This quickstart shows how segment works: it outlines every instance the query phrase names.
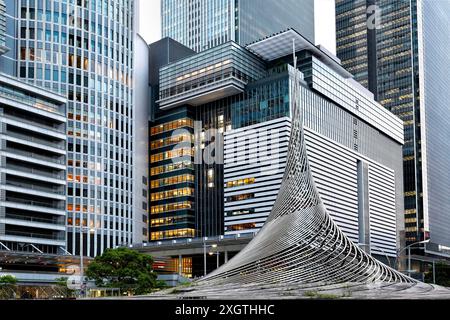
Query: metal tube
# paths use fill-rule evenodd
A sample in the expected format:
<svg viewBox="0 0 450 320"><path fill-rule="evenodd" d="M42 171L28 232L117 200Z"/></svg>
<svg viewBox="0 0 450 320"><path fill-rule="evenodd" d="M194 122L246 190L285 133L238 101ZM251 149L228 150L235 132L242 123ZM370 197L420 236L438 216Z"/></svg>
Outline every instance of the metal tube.
<svg viewBox="0 0 450 320"><path fill-rule="evenodd" d="M219 267L219 254L220 254L218 249L217 252L217 270Z"/></svg>
<svg viewBox="0 0 450 320"><path fill-rule="evenodd" d="M204 275L205 277L207 273L206 260L206 244L205 242L203 247L204 251L203 250L204 257Z"/></svg>
<svg viewBox="0 0 450 320"><path fill-rule="evenodd" d="M83 255L83 230L81 226L80 228L80 240L81 244L80 247L80 297L82 298L84 295L84 291L83 287L84 281L84 274Z"/></svg>
<svg viewBox="0 0 450 320"><path fill-rule="evenodd" d="M408 276L411 276L411 247L408 247Z"/></svg>
<svg viewBox="0 0 450 320"><path fill-rule="evenodd" d="M436 280L435 269L435 262L433 259L433 284L436 284Z"/></svg>

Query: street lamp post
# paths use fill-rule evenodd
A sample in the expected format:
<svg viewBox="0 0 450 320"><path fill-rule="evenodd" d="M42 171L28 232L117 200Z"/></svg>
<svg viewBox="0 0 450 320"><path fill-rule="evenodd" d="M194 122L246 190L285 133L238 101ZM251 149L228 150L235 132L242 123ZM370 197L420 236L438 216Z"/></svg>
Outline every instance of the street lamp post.
<svg viewBox="0 0 450 320"><path fill-rule="evenodd" d="M412 275L411 274L411 247L415 245L428 243L431 240L423 240L425 241L421 241L413 243L409 245L398 251L397 256L395 261L395 265L397 268L398 270L398 259L400 256L401 252L402 252L406 249L408 249L408 276Z"/></svg>
<svg viewBox="0 0 450 320"><path fill-rule="evenodd" d="M86 288L82 288L84 287L84 254L83 252L84 242L83 240L84 230L89 230L90 232L94 232L94 229L90 229L81 225L80 226L80 238L81 242L80 249L80 297L84 297L86 292L85 291Z"/></svg>
<svg viewBox="0 0 450 320"><path fill-rule="evenodd" d="M204 276L206 276L207 272L207 267L206 250L208 248L217 248L217 244L207 245L205 241L203 244L204 266ZM217 269L219 265L219 257L217 257ZM217 253L218 255L218 251L217 249Z"/></svg>

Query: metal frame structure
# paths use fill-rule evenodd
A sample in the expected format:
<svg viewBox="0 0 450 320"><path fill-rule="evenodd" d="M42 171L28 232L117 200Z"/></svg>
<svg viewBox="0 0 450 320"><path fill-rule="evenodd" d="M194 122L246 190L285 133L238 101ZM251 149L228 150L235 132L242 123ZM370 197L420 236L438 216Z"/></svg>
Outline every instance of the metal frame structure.
<svg viewBox="0 0 450 320"><path fill-rule="evenodd" d="M302 121L299 90L301 75L294 61L294 67L289 68L294 80L291 86L292 127L286 169L278 196L271 212L264 226L256 236L243 250L227 263L199 281L202 285L232 284L271 284L294 283L302 284L323 283L333 284L346 283L403 283L413 285L418 282L383 264L362 250L345 235L333 221L323 203L314 182L308 160Z"/></svg>

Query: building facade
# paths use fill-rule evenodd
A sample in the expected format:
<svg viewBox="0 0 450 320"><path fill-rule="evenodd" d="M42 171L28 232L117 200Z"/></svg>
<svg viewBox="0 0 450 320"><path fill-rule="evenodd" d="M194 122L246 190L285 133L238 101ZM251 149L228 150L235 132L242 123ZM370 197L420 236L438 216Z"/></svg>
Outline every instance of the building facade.
<svg viewBox="0 0 450 320"><path fill-rule="evenodd" d="M165 191L158 189L150 192L156 202L151 204L150 220L165 224L150 227L150 234L156 234L153 240L163 241L184 238L213 237L223 235L227 237L254 233L260 229L272 209L284 172L291 122L290 98L293 79L288 67L292 62L292 40L296 43L299 69L303 75L301 90L303 117L307 147L313 174L325 205L335 221L351 240L380 257L395 257L405 223L398 213L403 211L402 160L403 129L401 121L374 101L372 94L357 83L336 59L291 29L245 47L229 42L194 55L190 55L160 68L159 98L157 102L162 123L151 123L156 138L150 137L151 145L164 152L150 150L150 155L156 163L150 165L154 173L162 169L189 170L192 181L177 180ZM161 189L161 178L151 176L149 184ZM178 234L161 232L160 228L167 230L181 230ZM182 161L194 162L194 167L185 168ZM167 137L156 137L158 131L169 132ZM183 201L190 202L187 207L174 207ZM185 139L178 139L182 133L190 134ZM170 212L160 213L159 208L167 208ZM189 128L174 133L181 126ZM185 228L192 229L192 233L184 233ZM166 198L158 198L161 191Z"/></svg>
<svg viewBox="0 0 450 320"><path fill-rule="evenodd" d="M65 254L66 242L65 222L66 188L66 124L65 107L66 99L49 91L25 83L0 73L0 188L0 240L1 250L14 251L35 251L47 254Z"/></svg>
<svg viewBox="0 0 450 320"><path fill-rule="evenodd" d="M404 122L405 142L403 152L406 241L410 243L429 239L435 244L450 246L448 232L450 225L446 216L450 203L446 190L450 183L446 175L438 174L445 163L440 152L447 152L447 147L443 145L448 130L443 129L448 122L445 112L440 117L431 115L445 108L445 99L438 101L429 99L436 96L436 88L447 81L431 74L448 69L448 57L440 59L431 58L432 54L448 42L448 35L443 35L438 31L439 27L446 30L450 19L447 1L432 2L412 0L398 1L363 1L343 0L336 2L337 54L349 71L355 74L355 78L372 91L383 106L401 118ZM373 24L374 16L378 20ZM440 37L441 41L436 41L436 37ZM447 90L441 90L444 95Z"/></svg>
<svg viewBox="0 0 450 320"><path fill-rule="evenodd" d="M7 42L10 51L1 59L2 70L21 79L64 95L68 98L66 113L67 119L67 237L67 251L78 255L82 244L86 255L93 256L101 253L104 249L145 239L145 229L133 230L134 219L142 219L142 199L134 197L143 190L134 190L134 179L143 179L136 175L136 144L135 137L136 131L135 118L137 113L134 107L134 57L136 22L134 18L135 4L133 0L99 1L20 1L6 0ZM80 231L85 235L80 237Z"/></svg>
<svg viewBox="0 0 450 320"><path fill-rule="evenodd" d="M286 0L276 1L254 0L197 0L193 1L173 0L161 0L162 36L171 38L198 52L221 44L231 40L239 44L245 45L268 36L272 34L288 28L294 28L302 32L306 38L315 43L324 45L328 50L335 51L335 42L334 35L331 29L324 30L320 23L326 21L328 25L333 25L334 18L334 6L333 1L325 0Z"/></svg>

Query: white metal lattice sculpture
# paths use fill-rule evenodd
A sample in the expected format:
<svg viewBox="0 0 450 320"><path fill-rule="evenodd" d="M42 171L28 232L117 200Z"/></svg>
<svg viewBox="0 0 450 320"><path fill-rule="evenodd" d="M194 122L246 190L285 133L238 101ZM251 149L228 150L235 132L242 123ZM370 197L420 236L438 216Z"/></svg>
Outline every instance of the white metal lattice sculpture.
<svg viewBox="0 0 450 320"><path fill-rule="evenodd" d="M286 169L278 196L271 212L264 226L251 242L225 265L203 278L200 282L211 284L235 283L239 284L262 283L341 283L348 282L367 283L378 282L415 283L415 281L378 261L354 244L338 227L327 212L315 185L308 161L303 129L301 109L299 103L299 71L294 67L291 71L295 73L292 89L291 101L292 125Z"/></svg>

